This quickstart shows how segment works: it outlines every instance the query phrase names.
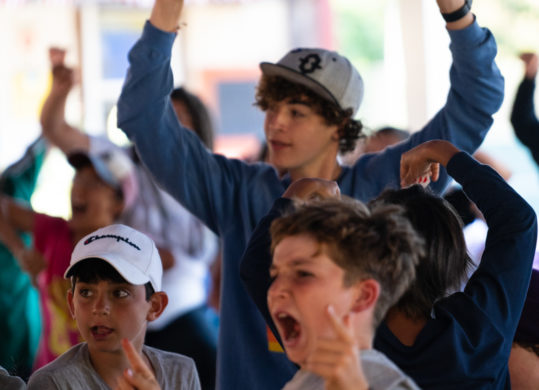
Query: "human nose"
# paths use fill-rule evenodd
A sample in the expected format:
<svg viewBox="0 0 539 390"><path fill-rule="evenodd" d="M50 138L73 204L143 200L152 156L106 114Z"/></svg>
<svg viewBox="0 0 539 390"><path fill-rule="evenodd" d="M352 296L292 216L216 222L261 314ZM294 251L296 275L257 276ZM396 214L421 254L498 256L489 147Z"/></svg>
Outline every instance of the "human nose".
<svg viewBox="0 0 539 390"><path fill-rule="evenodd" d="M286 297L288 295L289 291L288 285L285 277L279 276L281 277L275 277L270 286L268 290L268 300L273 300Z"/></svg>
<svg viewBox="0 0 539 390"><path fill-rule="evenodd" d="M110 304L109 300L105 294L98 294L94 301L93 308L93 314L96 315L108 315L110 312Z"/></svg>
<svg viewBox="0 0 539 390"><path fill-rule="evenodd" d="M283 107L278 105L271 108L266 112L266 119L268 123L269 130L280 130L284 129L285 125L285 117Z"/></svg>

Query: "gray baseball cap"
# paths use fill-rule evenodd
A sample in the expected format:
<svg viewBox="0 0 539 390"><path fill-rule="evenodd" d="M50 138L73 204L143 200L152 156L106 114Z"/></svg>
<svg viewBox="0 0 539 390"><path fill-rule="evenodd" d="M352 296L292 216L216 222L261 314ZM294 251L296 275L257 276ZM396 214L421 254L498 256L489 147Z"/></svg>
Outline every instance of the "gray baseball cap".
<svg viewBox="0 0 539 390"><path fill-rule="evenodd" d="M364 84L361 76L349 60L336 52L323 49L309 48L298 48L292 50L276 63L263 62L259 65L263 74L269 76L279 76L295 83L302 84L320 96L335 103L343 110L352 109L352 117L356 114L362 101L364 92Z"/></svg>

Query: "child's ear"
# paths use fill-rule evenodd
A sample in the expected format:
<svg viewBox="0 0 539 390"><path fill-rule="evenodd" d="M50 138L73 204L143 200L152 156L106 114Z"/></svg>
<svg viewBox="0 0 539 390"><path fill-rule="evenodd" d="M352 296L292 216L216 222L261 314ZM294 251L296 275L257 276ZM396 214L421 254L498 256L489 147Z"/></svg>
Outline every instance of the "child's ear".
<svg viewBox="0 0 539 390"><path fill-rule="evenodd" d="M166 293L161 291L162 292L155 292L150 298L150 302L151 306L146 318L148 321L152 321L158 318L162 313L166 307L168 303L168 297Z"/></svg>
<svg viewBox="0 0 539 390"><path fill-rule="evenodd" d="M67 300L69 309L72 319L75 319L75 315L73 301L73 292L71 288L67 290Z"/></svg>
<svg viewBox="0 0 539 390"><path fill-rule="evenodd" d="M351 311L355 312L359 312L373 308L377 302L380 294L380 284L376 280L372 279L367 279L358 282L354 288L355 288L357 292L355 301L354 302Z"/></svg>
<svg viewBox="0 0 539 390"><path fill-rule="evenodd" d="M339 126L335 125L331 126L334 127L332 137L331 137L333 141L335 141L339 142L341 137L341 130Z"/></svg>

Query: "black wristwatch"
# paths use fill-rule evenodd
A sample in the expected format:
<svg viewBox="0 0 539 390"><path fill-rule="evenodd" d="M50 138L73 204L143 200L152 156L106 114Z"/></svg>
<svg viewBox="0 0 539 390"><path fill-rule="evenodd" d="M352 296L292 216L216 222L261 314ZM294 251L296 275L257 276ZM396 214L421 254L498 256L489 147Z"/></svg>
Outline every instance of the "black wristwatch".
<svg viewBox="0 0 539 390"><path fill-rule="evenodd" d="M465 16L471 10L472 0L465 0L465 2L463 6L457 10L453 12L449 13L442 13L442 15L445 21L449 23L449 22L453 22L458 20Z"/></svg>

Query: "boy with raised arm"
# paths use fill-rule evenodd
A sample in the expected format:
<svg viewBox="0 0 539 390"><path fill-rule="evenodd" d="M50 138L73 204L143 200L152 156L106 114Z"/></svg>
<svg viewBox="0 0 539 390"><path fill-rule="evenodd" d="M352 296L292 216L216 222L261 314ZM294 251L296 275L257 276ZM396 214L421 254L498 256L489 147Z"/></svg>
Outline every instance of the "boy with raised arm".
<svg viewBox="0 0 539 390"><path fill-rule="evenodd" d="M450 74L452 86L445 107L419 132L413 135L407 142L378 154L362 157L352 168L342 167L337 163L337 153L352 150L361 130L361 123L352 119L361 104L363 83L359 74L346 58L334 52L321 49L294 49L276 64L261 63L262 75L255 102L266 112L264 128L271 160L277 168L289 172L281 181L274 168L263 164L250 165L209 153L176 119L168 96L173 84L170 62L171 48L177 33L183 2L178 0L157 0L142 36L129 54L130 67L118 105L118 125L136 145L142 159L164 188L213 230L222 236L224 246L220 333L218 352L218 382L221 389L258 388L276 389L283 386L294 374L296 367L287 360L281 350L274 351L273 336L267 332L265 322L245 292L238 275L239 261L247 241L258 220L264 216L291 181L304 177L313 177L336 180L344 194L365 201L377 195L386 187L398 187L400 157L403 152L428 139L449 139L463 149L472 152L478 147L492 123L492 114L498 110L503 98L503 80L494 62L496 46L490 31L479 27L463 0L437 0L441 12L454 16L447 26L452 42L453 65ZM447 177L444 171L440 181L433 186L439 192L446 184Z"/></svg>

